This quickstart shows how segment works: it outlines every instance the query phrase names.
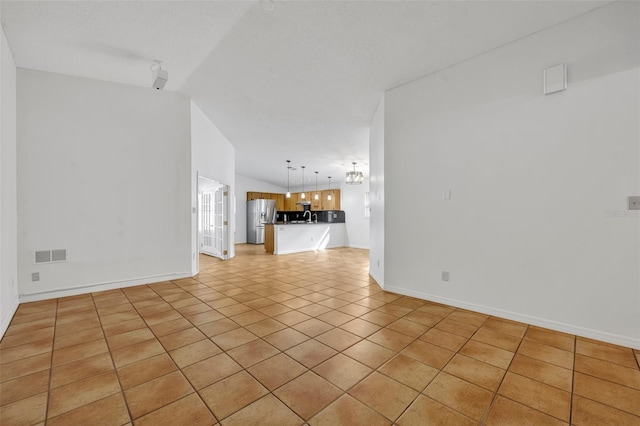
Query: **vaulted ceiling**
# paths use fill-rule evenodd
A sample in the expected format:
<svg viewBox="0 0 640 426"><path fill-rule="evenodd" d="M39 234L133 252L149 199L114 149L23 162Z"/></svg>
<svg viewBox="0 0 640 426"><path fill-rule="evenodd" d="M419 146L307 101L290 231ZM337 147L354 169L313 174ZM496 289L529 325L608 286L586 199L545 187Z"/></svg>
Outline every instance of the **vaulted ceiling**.
<svg viewBox="0 0 640 426"><path fill-rule="evenodd" d="M281 1L1 1L1 19L17 66L27 68L150 87L153 59L163 60L170 79L165 89L189 94L236 148L236 173L282 186L286 185L286 159L296 167L306 165L308 184L317 169L322 185L330 174L339 183L353 160L368 177L368 125L385 90L455 64L604 5L605 1Z"/></svg>

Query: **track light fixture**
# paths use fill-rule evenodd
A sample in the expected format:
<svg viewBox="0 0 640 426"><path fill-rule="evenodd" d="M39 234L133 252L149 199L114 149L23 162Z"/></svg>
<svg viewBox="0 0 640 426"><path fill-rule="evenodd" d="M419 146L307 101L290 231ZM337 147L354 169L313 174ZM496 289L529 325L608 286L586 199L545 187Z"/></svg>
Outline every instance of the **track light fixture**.
<svg viewBox="0 0 640 426"><path fill-rule="evenodd" d="M166 70L162 69L162 65L163 61L158 60L154 60L155 63L151 66L152 74L152 87L157 90L162 90L165 86L168 80L168 73Z"/></svg>

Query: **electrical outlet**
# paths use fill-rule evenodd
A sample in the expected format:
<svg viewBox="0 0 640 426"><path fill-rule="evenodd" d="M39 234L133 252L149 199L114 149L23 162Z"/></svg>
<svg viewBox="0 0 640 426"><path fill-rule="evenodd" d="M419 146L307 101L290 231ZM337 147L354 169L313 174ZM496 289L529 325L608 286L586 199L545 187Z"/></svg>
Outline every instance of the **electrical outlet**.
<svg viewBox="0 0 640 426"><path fill-rule="evenodd" d="M380 265L380 260L377 260L377 266L379 269Z"/></svg>
<svg viewBox="0 0 640 426"><path fill-rule="evenodd" d="M32 280L33 282L41 280L40 279L39 272L35 272L31 274L32 278Z"/></svg>
<svg viewBox="0 0 640 426"><path fill-rule="evenodd" d="M447 282L449 281L449 272L447 271L442 271L441 276L441 280Z"/></svg>
<svg viewBox="0 0 640 426"><path fill-rule="evenodd" d="M628 209L631 210L640 210L640 196L632 196L628 197Z"/></svg>

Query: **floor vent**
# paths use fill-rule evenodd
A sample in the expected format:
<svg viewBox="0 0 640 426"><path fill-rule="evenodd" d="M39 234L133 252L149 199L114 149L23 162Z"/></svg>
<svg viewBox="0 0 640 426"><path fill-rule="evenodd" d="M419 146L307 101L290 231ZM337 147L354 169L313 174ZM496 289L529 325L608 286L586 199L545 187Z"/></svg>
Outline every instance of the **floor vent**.
<svg viewBox="0 0 640 426"><path fill-rule="evenodd" d="M51 250L38 251L34 252L34 263L39 264L46 263L63 262L67 261L67 249L55 249Z"/></svg>

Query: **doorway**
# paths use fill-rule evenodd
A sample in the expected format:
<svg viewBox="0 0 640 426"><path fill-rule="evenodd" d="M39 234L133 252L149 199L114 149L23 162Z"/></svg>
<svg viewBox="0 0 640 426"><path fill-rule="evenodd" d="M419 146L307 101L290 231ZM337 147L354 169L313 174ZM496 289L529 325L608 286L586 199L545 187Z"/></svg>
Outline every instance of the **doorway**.
<svg viewBox="0 0 640 426"><path fill-rule="evenodd" d="M198 178L198 249L200 253L216 257L224 260L228 260L229 246L229 215L228 210L229 200L229 186L204 177L200 176Z"/></svg>

